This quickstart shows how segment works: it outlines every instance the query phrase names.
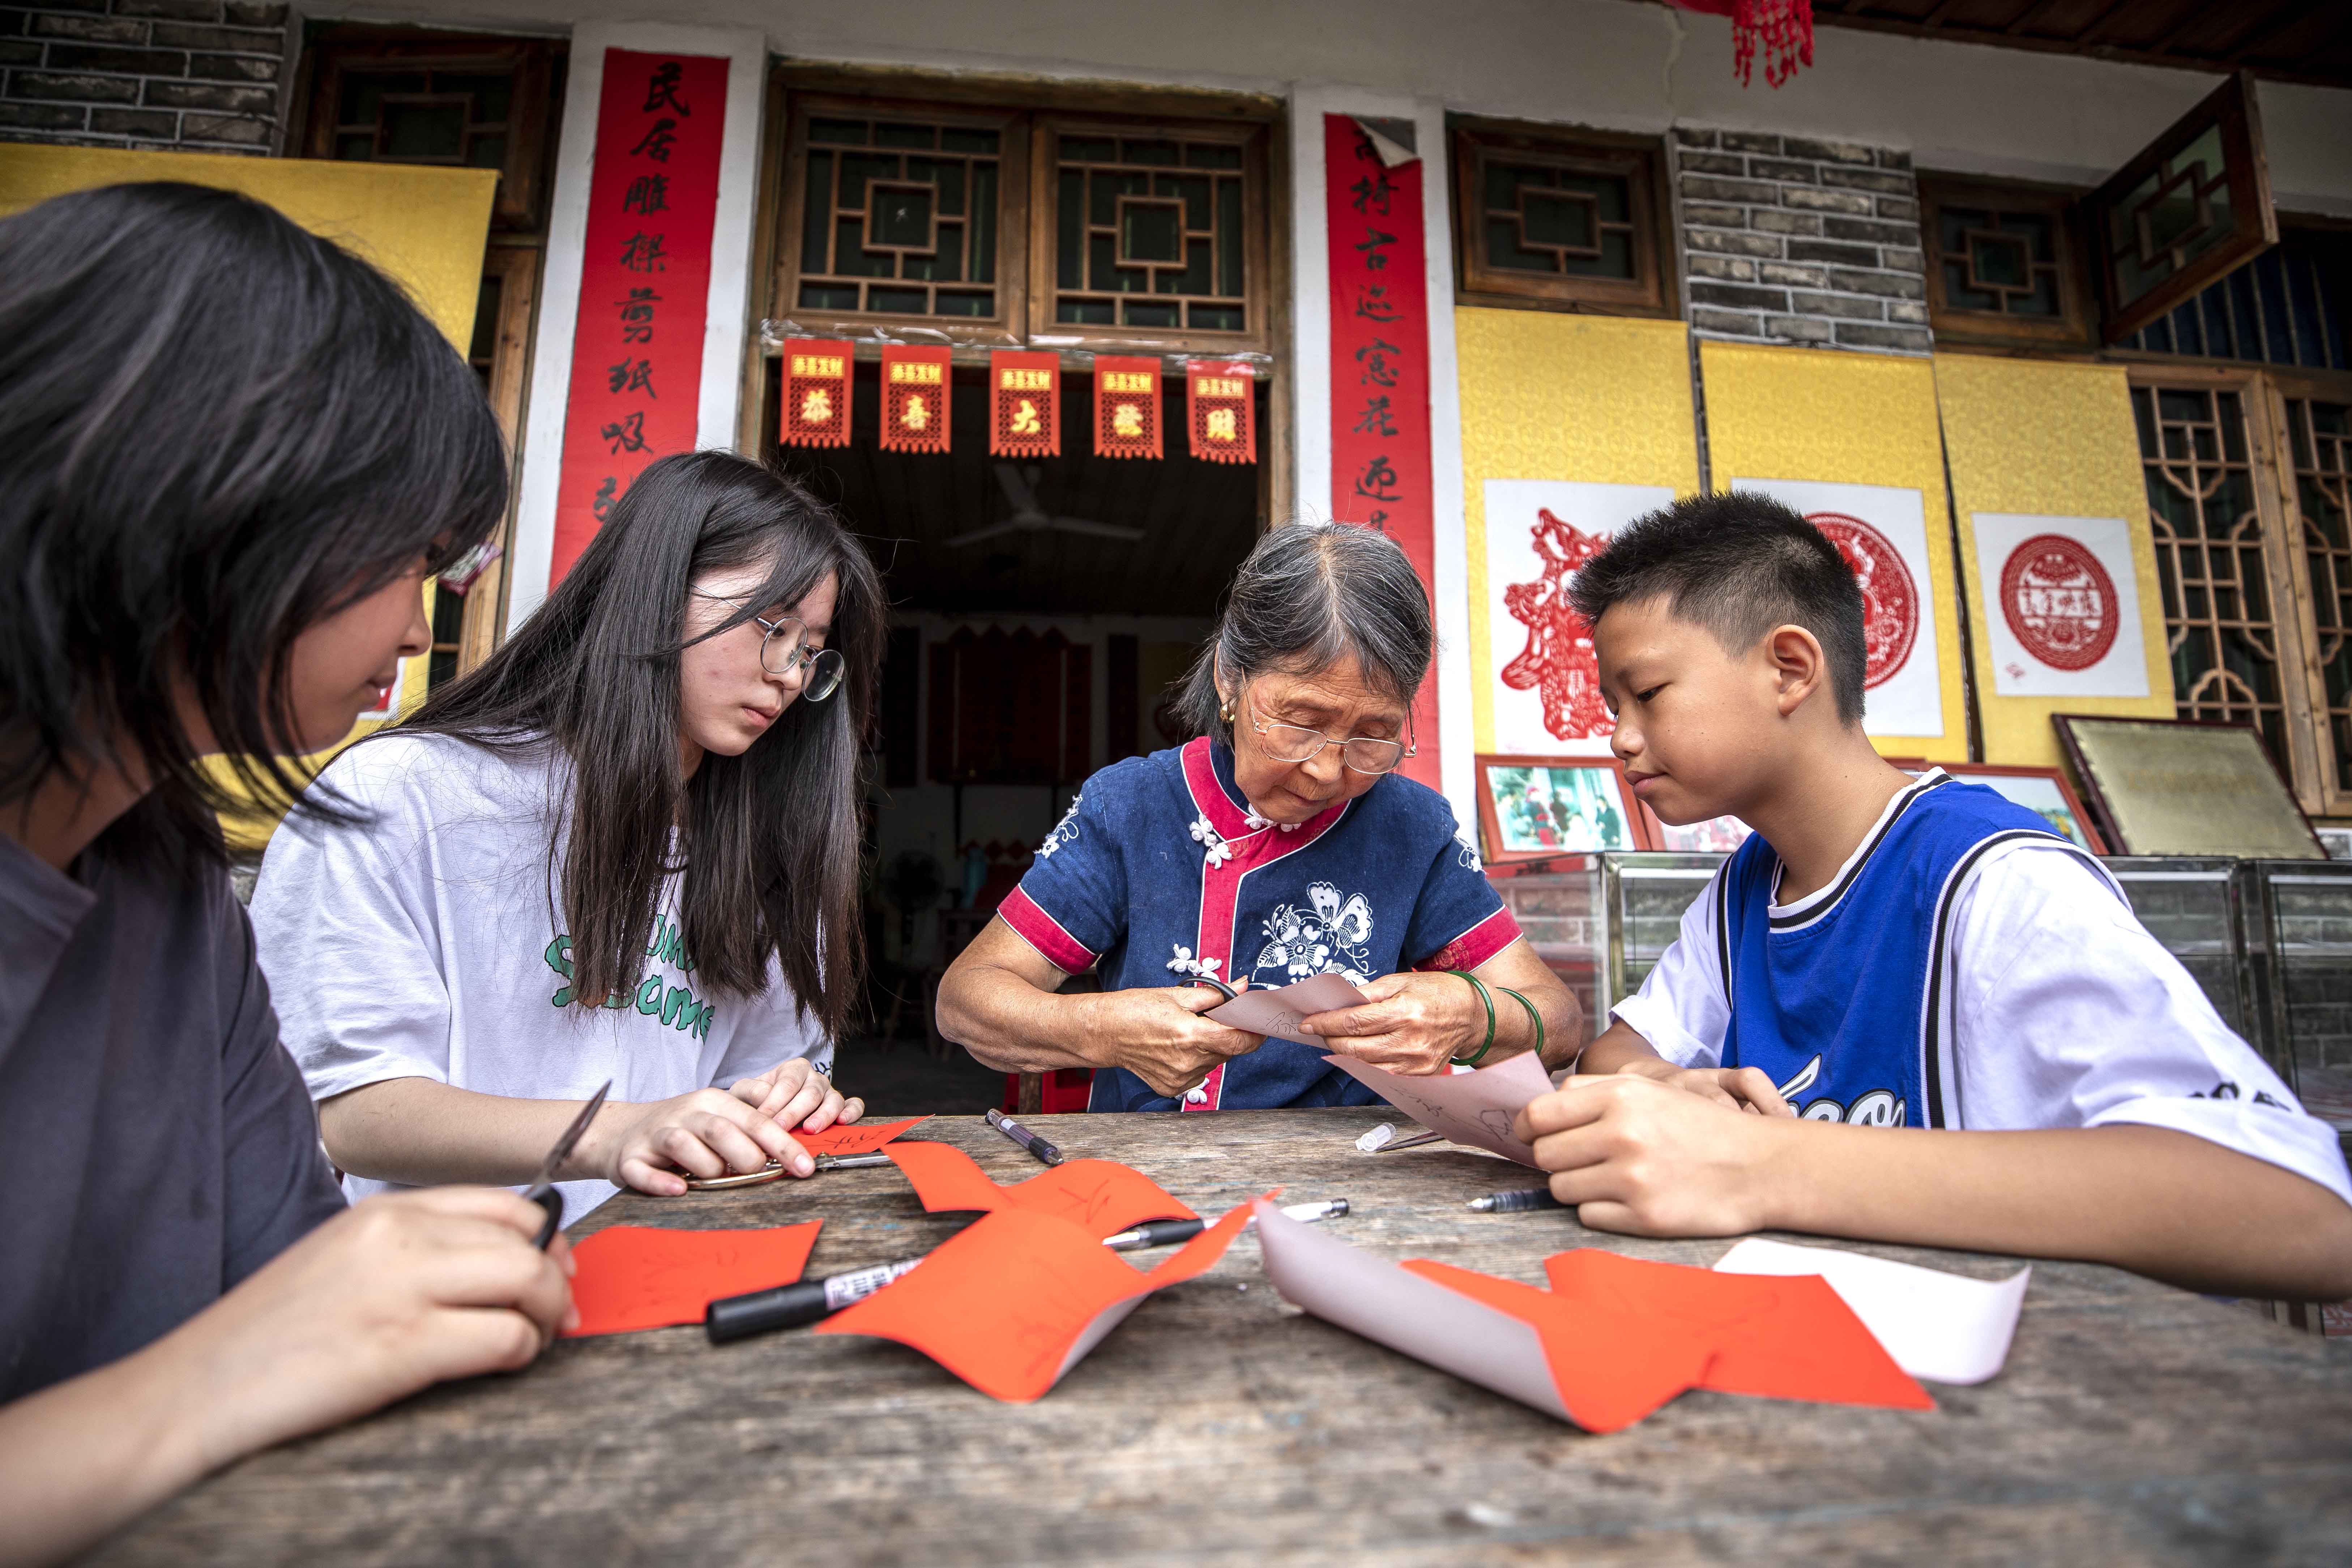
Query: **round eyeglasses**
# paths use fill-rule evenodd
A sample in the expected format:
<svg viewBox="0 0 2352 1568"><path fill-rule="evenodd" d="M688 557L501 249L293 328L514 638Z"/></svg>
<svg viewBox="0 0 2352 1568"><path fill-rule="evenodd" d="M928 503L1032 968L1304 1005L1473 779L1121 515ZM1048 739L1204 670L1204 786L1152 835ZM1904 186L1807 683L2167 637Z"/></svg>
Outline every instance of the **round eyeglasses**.
<svg viewBox="0 0 2352 1568"><path fill-rule="evenodd" d="M806 627L800 620L787 616L772 622L757 616L752 618L765 629L760 655L762 667L768 674L782 677L799 670L802 679L801 700L811 702L824 701L838 689L845 672L845 661L840 650L834 648L814 649L806 645Z"/></svg>
<svg viewBox="0 0 2352 1568"><path fill-rule="evenodd" d="M1246 702L1249 722L1265 754L1273 761L1287 763L1301 763L1310 761L1328 746L1340 746L1343 766L1364 774L1382 774L1395 770L1406 757L1417 753L1417 741L1410 746L1401 742L1358 735L1337 741L1313 729L1262 720L1252 700Z"/></svg>

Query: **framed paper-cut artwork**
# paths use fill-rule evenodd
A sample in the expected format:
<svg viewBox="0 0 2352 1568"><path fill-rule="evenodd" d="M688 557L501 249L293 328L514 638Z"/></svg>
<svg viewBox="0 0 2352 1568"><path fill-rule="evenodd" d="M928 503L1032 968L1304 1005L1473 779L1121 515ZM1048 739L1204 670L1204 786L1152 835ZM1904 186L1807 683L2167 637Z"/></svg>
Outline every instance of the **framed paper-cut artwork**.
<svg viewBox="0 0 2352 1568"><path fill-rule="evenodd" d="M2052 719L2110 851L2124 855L2229 856L2254 858L2326 858L2324 848L2256 730L2249 725L2060 714Z"/></svg>
<svg viewBox="0 0 2352 1568"><path fill-rule="evenodd" d="M1621 768L1613 762L1590 762L1536 757L1479 756L1478 811L1486 859L1496 863L1576 851L1625 851L1652 848L1644 814L1630 795Z"/></svg>

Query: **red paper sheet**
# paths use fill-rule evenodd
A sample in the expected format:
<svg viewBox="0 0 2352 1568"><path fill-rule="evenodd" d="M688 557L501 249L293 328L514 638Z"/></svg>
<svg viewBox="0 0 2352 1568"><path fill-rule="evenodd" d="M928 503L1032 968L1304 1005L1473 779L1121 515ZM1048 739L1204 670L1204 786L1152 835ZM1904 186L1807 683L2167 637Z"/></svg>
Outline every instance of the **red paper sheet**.
<svg viewBox="0 0 2352 1568"><path fill-rule="evenodd" d="M1559 1396L1580 1426L1593 1431L1611 1431L1638 1419L1690 1386L1751 1395L1909 1409L1934 1408L1928 1394L1898 1366L1840 1298L1818 1277L1729 1276L1586 1247L1547 1258L1549 1291L1427 1260L1407 1260L1402 1267L1537 1327Z"/></svg>
<svg viewBox="0 0 2352 1568"><path fill-rule="evenodd" d="M1015 1206L992 1211L936 1249L908 1275L819 1324L813 1332L869 1335L913 1347L985 1394L1012 1403L1038 1399L1143 1297L1213 1268L1250 1216L1247 1203L1234 1208L1150 1272L1139 1272L1091 1234L1065 1219Z"/></svg>
<svg viewBox="0 0 2352 1568"><path fill-rule="evenodd" d="M573 1247L578 1268L571 1289L582 1322L562 1337L578 1337L701 1322L707 1305L715 1299L793 1283L800 1279L823 1222L814 1220L788 1226L748 1229L687 1230L617 1226L595 1233Z"/></svg>
<svg viewBox="0 0 2352 1568"><path fill-rule="evenodd" d="M796 1129L788 1130L792 1137L812 1154L845 1155L875 1152L930 1118L927 1116L884 1123L835 1124L817 1132L807 1132Z"/></svg>
<svg viewBox="0 0 2352 1568"><path fill-rule="evenodd" d="M1024 1210L1072 1222L1097 1240L1150 1219L1198 1217L1187 1206L1138 1172L1114 1162L1089 1160L1070 1161L1011 1187L1000 1186L963 1152L944 1143L917 1143L894 1146L886 1152L907 1175L929 1212Z"/></svg>

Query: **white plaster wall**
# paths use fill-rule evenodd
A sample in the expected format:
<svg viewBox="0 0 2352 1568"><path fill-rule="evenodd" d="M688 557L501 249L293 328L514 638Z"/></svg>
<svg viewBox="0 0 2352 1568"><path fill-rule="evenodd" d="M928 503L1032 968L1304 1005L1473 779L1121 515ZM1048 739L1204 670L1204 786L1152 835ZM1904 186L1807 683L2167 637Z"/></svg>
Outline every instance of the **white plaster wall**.
<svg viewBox="0 0 2352 1568"><path fill-rule="evenodd" d="M761 28L775 52L811 59L1086 77L1286 93L1294 82L1325 81L1442 102L1454 110L1654 132L1677 122L1863 141L1912 150L1923 166L2088 183L2103 175L2218 83L2214 75L1819 26L1815 64L1778 90L1734 79L1728 21L1626 0L1200 0L1147 23L1132 9L1091 0L878 0L787 5L770 0L411 0L395 7L357 0L312 0L305 15L550 31L581 20L648 20ZM2264 82L2260 95L2279 204L2291 210L2352 213L2352 92Z"/></svg>

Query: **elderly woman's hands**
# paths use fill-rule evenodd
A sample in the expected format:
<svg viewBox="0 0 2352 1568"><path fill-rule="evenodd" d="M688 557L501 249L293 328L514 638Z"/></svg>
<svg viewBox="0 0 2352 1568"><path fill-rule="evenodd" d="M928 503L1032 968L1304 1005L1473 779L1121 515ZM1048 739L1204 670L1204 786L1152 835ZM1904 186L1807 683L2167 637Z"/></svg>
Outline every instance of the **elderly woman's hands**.
<svg viewBox="0 0 2352 1568"><path fill-rule="evenodd" d="M1097 1065L1122 1068L1135 1074L1158 1093L1178 1098L1202 1084L1211 1071L1228 1059L1257 1049L1265 1037L1209 1021L1197 1016L1223 1004L1224 996L1206 987L1147 987L1098 994L1088 998L1087 1034L1101 1046Z"/></svg>
<svg viewBox="0 0 2352 1568"><path fill-rule="evenodd" d="M1359 987L1369 1003L1308 1016L1301 1027L1336 1051L1401 1074L1421 1076L1444 1072L1452 1057L1475 1052L1486 1036L1487 1013L1475 990L1455 975L1440 973L1416 973L1384 975Z"/></svg>

